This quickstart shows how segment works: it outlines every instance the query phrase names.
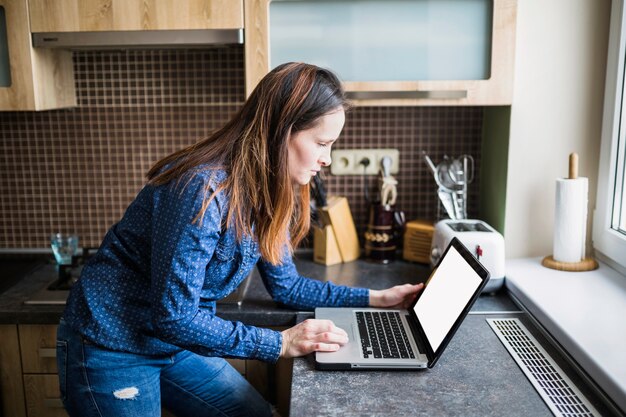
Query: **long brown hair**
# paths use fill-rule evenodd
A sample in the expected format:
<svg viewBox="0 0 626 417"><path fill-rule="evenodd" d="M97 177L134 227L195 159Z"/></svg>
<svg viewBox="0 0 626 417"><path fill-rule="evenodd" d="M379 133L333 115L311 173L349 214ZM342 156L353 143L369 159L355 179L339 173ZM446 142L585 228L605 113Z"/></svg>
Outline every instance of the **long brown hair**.
<svg viewBox="0 0 626 417"><path fill-rule="evenodd" d="M262 257L273 264L280 264L285 246L291 252L306 235L310 225L309 186L294 185L289 175L288 164L288 142L291 134L313 127L321 117L339 108L347 109L348 105L340 82L331 71L303 63L286 63L275 68L262 79L240 110L223 128L197 143L174 153L157 162L147 174L150 183L157 185L168 183L175 179L179 180L188 173L192 179L196 167L208 163L211 169L222 168L229 174L226 180L210 194L206 189L202 207L196 218L200 223L211 201L219 191L227 192L230 201L226 221L226 228L234 227L239 241L245 234L252 236L253 224Z"/></svg>

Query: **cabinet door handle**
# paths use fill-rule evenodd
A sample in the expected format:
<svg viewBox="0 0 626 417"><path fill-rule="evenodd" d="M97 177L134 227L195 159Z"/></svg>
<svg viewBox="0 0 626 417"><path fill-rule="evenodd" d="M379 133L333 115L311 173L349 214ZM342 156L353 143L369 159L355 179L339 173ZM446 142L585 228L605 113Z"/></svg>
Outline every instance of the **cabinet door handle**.
<svg viewBox="0 0 626 417"><path fill-rule="evenodd" d="M60 398L46 398L43 400L43 404L45 408L64 408L63 404Z"/></svg>
<svg viewBox="0 0 626 417"><path fill-rule="evenodd" d="M415 90L413 91L350 91L346 92L346 98L360 100L395 99L439 99L443 100L448 99L456 99L467 98L467 90Z"/></svg>
<svg viewBox="0 0 626 417"><path fill-rule="evenodd" d="M40 358L54 358L57 356L56 353L56 348L39 348L38 353Z"/></svg>

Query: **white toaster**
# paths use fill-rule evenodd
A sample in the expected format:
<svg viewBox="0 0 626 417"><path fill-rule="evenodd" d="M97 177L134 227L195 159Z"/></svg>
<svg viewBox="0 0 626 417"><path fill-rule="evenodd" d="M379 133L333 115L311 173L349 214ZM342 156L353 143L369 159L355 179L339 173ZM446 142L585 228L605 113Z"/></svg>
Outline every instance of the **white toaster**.
<svg viewBox="0 0 626 417"><path fill-rule="evenodd" d="M435 266L453 237L457 237L481 263L490 273L490 280L483 289L483 293L489 293L500 289L504 282L505 274L505 253L503 236L499 232L483 221L470 219L456 220L446 219L436 223L432 241L430 258L431 266Z"/></svg>

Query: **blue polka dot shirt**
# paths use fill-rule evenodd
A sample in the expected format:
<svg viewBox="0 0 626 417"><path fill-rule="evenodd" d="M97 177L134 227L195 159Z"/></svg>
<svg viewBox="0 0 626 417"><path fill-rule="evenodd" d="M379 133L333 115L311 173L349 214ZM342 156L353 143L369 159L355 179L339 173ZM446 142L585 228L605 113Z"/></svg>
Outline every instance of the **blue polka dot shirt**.
<svg viewBox="0 0 626 417"><path fill-rule="evenodd" d="M79 280L72 288L63 317L70 326L91 341L111 349L149 355L168 355L184 349L208 356L260 359L271 362L278 360L282 343L281 332L224 320L216 316L216 302L234 291L256 265L267 289L275 301L300 309L311 309L317 306L367 306L369 301L369 290L362 288L353 288L326 283L299 276L290 256L285 256L281 265L275 267L261 258L256 240L248 237L237 243L234 230L222 229L228 207L227 196L221 192L212 200L201 223L194 222L206 193L211 193L227 175L222 171L199 168L193 179L159 186L146 185L127 209L122 219L108 231L97 253L85 266Z"/></svg>

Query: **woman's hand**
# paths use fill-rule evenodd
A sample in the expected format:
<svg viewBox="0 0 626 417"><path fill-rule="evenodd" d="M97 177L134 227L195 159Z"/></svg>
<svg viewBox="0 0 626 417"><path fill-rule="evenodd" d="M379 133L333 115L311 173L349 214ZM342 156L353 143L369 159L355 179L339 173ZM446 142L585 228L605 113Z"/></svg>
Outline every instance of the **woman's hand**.
<svg viewBox="0 0 626 417"><path fill-rule="evenodd" d="M370 290L369 303L371 307L386 307L400 309L404 309L409 308L417 296L417 295L424 287L423 282L415 285L407 284L395 286L384 290Z"/></svg>
<svg viewBox="0 0 626 417"><path fill-rule="evenodd" d="M282 332L283 339L281 353L281 357L289 358L301 356L308 354L315 351L330 352L339 350L340 346L348 343L348 336L345 331L335 326L333 322L329 320L308 319L297 325Z"/></svg>

